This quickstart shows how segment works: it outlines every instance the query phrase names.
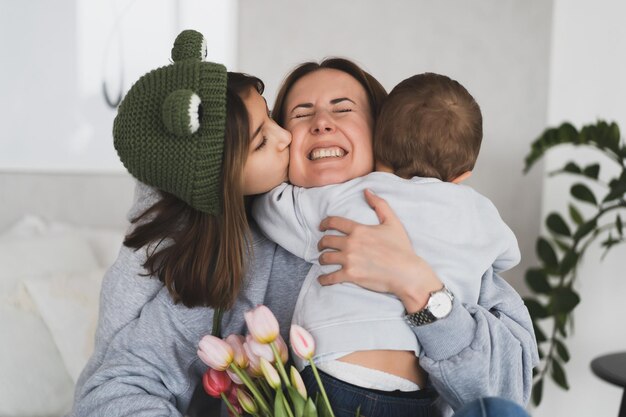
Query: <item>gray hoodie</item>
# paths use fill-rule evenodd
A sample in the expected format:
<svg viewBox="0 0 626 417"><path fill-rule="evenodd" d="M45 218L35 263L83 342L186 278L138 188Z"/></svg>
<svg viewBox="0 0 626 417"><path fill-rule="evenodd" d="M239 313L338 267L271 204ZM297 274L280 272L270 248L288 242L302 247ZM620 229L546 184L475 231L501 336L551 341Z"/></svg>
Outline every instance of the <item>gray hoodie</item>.
<svg viewBox="0 0 626 417"><path fill-rule="evenodd" d="M74 407L70 416L180 416L187 410L194 390L206 368L196 355L197 345L202 336L211 333L213 310L209 308L188 308L181 304L174 304L167 291L157 279L141 276L144 251L135 252L123 246L118 258L104 278L100 300L100 310L95 349L76 386ZM461 304L455 300L451 314L446 318L413 330L422 347L419 364L429 373L430 380L441 396L444 416L468 401L485 396L502 396L524 405L528 402L532 381L532 369L538 361L536 341L528 312L517 292L501 278L490 270L483 276L478 304ZM266 304L278 318L283 338L288 342L288 331L296 299L310 265L265 238L253 227L253 244L254 256L249 262L245 285L232 309L224 313L222 331L224 336L232 333L245 334L244 312L259 304ZM155 192L139 184L131 217L140 212L155 201Z"/></svg>

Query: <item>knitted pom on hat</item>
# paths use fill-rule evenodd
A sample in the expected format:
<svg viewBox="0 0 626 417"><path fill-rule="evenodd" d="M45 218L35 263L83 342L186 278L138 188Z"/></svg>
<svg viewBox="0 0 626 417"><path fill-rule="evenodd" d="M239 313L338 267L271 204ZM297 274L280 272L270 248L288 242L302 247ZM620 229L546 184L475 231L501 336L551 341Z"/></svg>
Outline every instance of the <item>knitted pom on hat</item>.
<svg viewBox="0 0 626 417"><path fill-rule="evenodd" d="M206 42L201 34L192 30L185 30L176 38L172 52L173 64L156 69L141 77L131 88L120 105L113 126L114 145L123 164L132 175L140 181L175 195L196 209L213 215L221 213L221 188L220 181L226 120L226 95L227 73L224 65L202 61L206 54Z"/></svg>

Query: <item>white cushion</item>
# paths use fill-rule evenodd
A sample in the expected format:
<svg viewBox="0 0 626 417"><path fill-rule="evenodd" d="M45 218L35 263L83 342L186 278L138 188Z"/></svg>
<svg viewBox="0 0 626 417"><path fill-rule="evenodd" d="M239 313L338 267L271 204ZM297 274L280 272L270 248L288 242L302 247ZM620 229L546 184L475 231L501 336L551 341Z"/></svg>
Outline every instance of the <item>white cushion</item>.
<svg viewBox="0 0 626 417"><path fill-rule="evenodd" d="M93 350L95 331L97 323L100 287L105 270L99 268L89 272L57 273L45 279L27 279L24 283L35 305L48 328L64 362L66 369L75 384Z"/></svg>
<svg viewBox="0 0 626 417"><path fill-rule="evenodd" d="M53 236L34 236L28 237L29 233L17 233L0 237L0 333L2 340L0 351L0 416L60 416L69 409L73 396L73 384L51 334L22 284L23 280L45 279L55 274L94 270L98 268L98 263L89 245L84 238L75 235Z"/></svg>
<svg viewBox="0 0 626 417"><path fill-rule="evenodd" d="M0 235L0 240L7 239L41 236L61 236L74 235L84 238L91 248L100 266L106 268L113 264L118 255L121 246L126 232L124 229L77 226L65 223L45 220L38 216L30 215L25 215L18 221Z"/></svg>

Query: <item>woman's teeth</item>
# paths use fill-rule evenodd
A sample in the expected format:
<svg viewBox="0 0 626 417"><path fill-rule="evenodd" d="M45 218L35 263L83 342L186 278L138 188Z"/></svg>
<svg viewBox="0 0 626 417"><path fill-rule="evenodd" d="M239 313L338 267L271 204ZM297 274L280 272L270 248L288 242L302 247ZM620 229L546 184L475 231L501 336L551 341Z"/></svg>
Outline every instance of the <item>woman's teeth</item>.
<svg viewBox="0 0 626 417"><path fill-rule="evenodd" d="M346 153L342 148L338 147L333 147L329 148L317 148L313 150L310 154L309 159L313 161L325 158L334 157L343 157Z"/></svg>

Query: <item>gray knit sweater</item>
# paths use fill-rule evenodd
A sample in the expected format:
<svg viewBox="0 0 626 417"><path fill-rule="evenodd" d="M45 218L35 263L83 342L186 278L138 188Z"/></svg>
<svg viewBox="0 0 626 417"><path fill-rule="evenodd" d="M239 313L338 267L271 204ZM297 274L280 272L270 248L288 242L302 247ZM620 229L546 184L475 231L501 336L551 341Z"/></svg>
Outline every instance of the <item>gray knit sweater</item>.
<svg viewBox="0 0 626 417"><path fill-rule="evenodd" d="M100 300L100 310L95 349L76 386L75 401L71 416L180 416L187 410L194 389L207 367L196 356L197 344L201 337L211 333L213 310L209 308L187 308L181 304L174 304L167 291L157 279L140 276L145 253L122 247L118 259L104 277ZM452 312L447 318L413 330L422 345L420 364L428 372L431 381L445 403L443 415L447 415L466 402L482 396L502 396L524 405L528 402L532 381L532 369L538 361L537 348L528 312L517 292L498 276L490 271L483 277L478 305L455 303ZM222 325L223 334L245 333L244 312L259 304L266 304L278 318L283 338L287 341L290 320L301 284L311 266L265 238L253 228L254 258L249 261L246 283L233 308L224 314ZM139 184L130 218L140 212L155 201L155 191Z"/></svg>

